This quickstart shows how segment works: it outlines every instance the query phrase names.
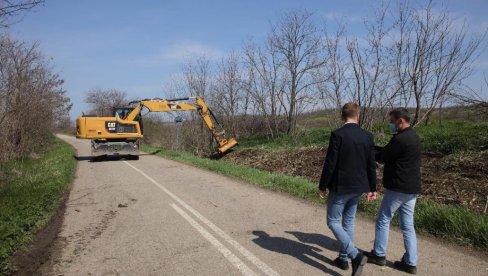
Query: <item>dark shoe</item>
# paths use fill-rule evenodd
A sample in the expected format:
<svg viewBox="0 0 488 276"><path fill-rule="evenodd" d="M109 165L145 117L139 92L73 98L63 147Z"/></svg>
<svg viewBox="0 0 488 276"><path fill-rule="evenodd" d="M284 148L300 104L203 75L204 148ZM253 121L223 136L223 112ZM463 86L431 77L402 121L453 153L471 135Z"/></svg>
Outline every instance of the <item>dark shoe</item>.
<svg viewBox="0 0 488 276"><path fill-rule="evenodd" d="M349 269L349 265L348 261L345 261L341 259L339 257L334 260L334 264L339 268L343 270L347 270Z"/></svg>
<svg viewBox="0 0 488 276"><path fill-rule="evenodd" d="M364 266L367 262L367 257L362 254L364 253L360 252L359 252L356 257L352 260L352 276L359 276L363 273L362 272Z"/></svg>
<svg viewBox="0 0 488 276"><path fill-rule="evenodd" d="M386 264L386 260L385 256L381 257L382 256L377 256L374 252L374 250L370 251L372 252L365 252L364 255L367 256L368 260L368 263L372 263L381 266L385 266Z"/></svg>
<svg viewBox="0 0 488 276"><path fill-rule="evenodd" d="M406 272L410 274L415 274L417 273L417 269L416 266L408 265L410 264L405 263L403 257L401 261L395 261L394 263L394 267L399 270Z"/></svg>

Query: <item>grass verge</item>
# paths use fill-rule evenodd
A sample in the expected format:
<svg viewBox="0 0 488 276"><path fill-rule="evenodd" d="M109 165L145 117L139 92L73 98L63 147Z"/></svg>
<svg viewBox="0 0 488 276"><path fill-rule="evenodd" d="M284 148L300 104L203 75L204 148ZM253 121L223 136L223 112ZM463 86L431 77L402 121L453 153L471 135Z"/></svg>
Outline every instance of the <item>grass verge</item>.
<svg viewBox="0 0 488 276"><path fill-rule="evenodd" d="M141 145L141 150L148 152L157 152L157 154L169 159L192 165L201 168L219 173L236 178L274 191L284 192L300 198L317 201L316 185L302 177L293 177L252 168L224 161L207 159L198 157L188 152L168 150L145 145Z"/></svg>
<svg viewBox="0 0 488 276"><path fill-rule="evenodd" d="M13 269L11 261L12 254L21 249L31 241L35 233L47 223L59 205L61 196L73 179L76 167L76 161L73 157L75 151L71 146L61 140L56 138L50 146L35 159L9 161L0 165L0 274L5 274Z"/></svg>
<svg viewBox="0 0 488 276"><path fill-rule="evenodd" d="M471 152L475 152L488 149L488 123L484 122L473 122L457 120L447 120L443 121L434 121L427 126L421 124L415 128L422 142L423 152L433 152L445 155L467 151ZM286 149L315 146L322 147L327 147L330 138L331 128L315 128L311 129L303 129L292 135L284 134L280 134L272 138L262 134L239 138L239 149L251 148L266 149ZM386 145L392 136L386 125L376 125L373 130L376 144L381 145Z"/></svg>
<svg viewBox="0 0 488 276"><path fill-rule="evenodd" d="M488 217L481 214L475 213L461 206L447 206L438 204L428 200L419 199L416 207L415 220L416 228L419 232L437 237L444 240L457 242L459 244L471 246L479 249L488 254ZM190 153L168 150L145 145L141 145L141 150L148 152L157 152L157 154L166 158L195 166L225 175L275 191L283 192L291 195L314 202L322 202L317 195L317 184L313 183L302 177L295 177L256 169L219 160L212 160L198 157ZM372 203L361 202L359 206L359 211L363 214L368 217L374 218L381 202L381 198ZM398 217L393 220L393 224L398 225Z"/></svg>

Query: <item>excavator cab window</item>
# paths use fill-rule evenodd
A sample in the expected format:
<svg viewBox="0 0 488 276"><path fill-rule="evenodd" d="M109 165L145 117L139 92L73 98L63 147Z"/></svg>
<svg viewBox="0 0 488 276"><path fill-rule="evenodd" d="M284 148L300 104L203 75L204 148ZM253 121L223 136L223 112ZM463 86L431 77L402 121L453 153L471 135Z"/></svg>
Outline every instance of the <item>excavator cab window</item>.
<svg viewBox="0 0 488 276"><path fill-rule="evenodd" d="M125 107L122 107L118 108L114 108L113 111L113 116L116 117L121 118L119 119L123 119L135 108Z"/></svg>
<svg viewBox="0 0 488 276"><path fill-rule="evenodd" d="M134 108L130 107L118 107L113 109L113 117L118 117L116 118L124 119L131 113ZM143 134L143 126L142 117L140 113L135 117L135 119L134 120L139 122L140 127L141 131L141 134Z"/></svg>

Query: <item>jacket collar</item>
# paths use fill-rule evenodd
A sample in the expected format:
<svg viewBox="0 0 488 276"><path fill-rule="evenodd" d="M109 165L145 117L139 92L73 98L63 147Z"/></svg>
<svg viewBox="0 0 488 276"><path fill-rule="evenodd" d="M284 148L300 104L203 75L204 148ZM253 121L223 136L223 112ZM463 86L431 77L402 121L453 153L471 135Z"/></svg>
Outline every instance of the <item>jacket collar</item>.
<svg viewBox="0 0 488 276"><path fill-rule="evenodd" d="M412 126L410 126L402 130L399 130L397 133L397 135L410 130L412 129Z"/></svg>

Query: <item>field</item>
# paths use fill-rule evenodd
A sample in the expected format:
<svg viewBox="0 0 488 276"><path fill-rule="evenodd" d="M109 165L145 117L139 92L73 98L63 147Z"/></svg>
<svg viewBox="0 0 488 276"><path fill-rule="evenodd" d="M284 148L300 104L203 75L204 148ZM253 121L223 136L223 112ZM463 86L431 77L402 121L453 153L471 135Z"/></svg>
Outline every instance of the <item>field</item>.
<svg viewBox="0 0 488 276"><path fill-rule="evenodd" d="M488 198L488 124L483 122L470 122L453 120L441 123L437 122L428 126L420 126L417 131L423 143L422 170L422 180L423 192L420 198L425 198L442 204L463 206L480 213L484 213ZM302 134L295 138L284 135L273 140L260 136L245 138L240 140L240 147L234 152L224 157L225 160L238 164L293 176L302 176L313 182L318 183L326 153L326 149L331 129L318 129L302 130ZM391 136L382 128L375 135L378 144L385 145ZM381 183L382 170L381 164L377 169L378 182ZM379 190L383 189L379 184Z"/></svg>

